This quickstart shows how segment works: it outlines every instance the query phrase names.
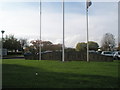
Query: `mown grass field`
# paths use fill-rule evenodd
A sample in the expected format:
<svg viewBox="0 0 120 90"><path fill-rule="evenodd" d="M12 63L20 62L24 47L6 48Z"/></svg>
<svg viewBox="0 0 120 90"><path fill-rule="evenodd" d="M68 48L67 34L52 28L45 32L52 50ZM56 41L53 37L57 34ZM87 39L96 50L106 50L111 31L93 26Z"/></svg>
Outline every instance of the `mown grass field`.
<svg viewBox="0 0 120 90"><path fill-rule="evenodd" d="M2 66L3 64L2 70L3 84L3 88L118 88L118 67L119 61L109 62L92 62L74 61L68 62L52 61L44 60L40 61L36 60L32 60L8 59L3 59L3 61ZM38 75L36 75L36 72L38 72Z"/></svg>

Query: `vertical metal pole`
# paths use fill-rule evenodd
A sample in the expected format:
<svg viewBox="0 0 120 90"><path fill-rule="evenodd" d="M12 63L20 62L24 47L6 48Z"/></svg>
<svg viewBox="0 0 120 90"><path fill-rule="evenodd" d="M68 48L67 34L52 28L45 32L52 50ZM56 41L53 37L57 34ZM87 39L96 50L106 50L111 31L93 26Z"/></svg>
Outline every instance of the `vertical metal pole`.
<svg viewBox="0 0 120 90"><path fill-rule="evenodd" d="M64 53L65 55L64 51L65 47L64 42L64 37L65 39L64 34L64 0L63 0L62 4L63 8L62 6L63 10L63 39L62 52L62 60L64 63Z"/></svg>
<svg viewBox="0 0 120 90"><path fill-rule="evenodd" d="M0 80L1 78L0 83L0 89L2 90L2 65L3 53L3 33L2 33L1 46L1 50L0 63L1 63L0 68L1 72L0 70L1 73L0 74Z"/></svg>
<svg viewBox="0 0 120 90"><path fill-rule="evenodd" d="M2 34L2 38L1 49L1 57L3 60L3 32Z"/></svg>
<svg viewBox="0 0 120 90"><path fill-rule="evenodd" d="M87 2L86 4L86 16L87 28L87 62L89 62L89 43L88 45L89 40L89 36L88 25L88 13Z"/></svg>
<svg viewBox="0 0 120 90"><path fill-rule="evenodd" d="M120 44L120 0L118 3L118 48Z"/></svg>
<svg viewBox="0 0 120 90"><path fill-rule="evenodd" d="M40 39L39 52L39 60L43 59L41 57L41 40L42 42L41 37L41 13L42 15L41 10L41 0L40 1Z"/></svg>

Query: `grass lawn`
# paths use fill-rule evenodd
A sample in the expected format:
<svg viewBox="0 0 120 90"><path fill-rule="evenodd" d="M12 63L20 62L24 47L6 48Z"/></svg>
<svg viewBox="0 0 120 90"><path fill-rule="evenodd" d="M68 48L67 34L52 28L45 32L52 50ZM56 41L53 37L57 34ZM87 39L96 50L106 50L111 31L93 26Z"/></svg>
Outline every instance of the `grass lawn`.
<svg viewBox="0 0 120 90"><path fill-rule="evenodd" d="M15 60L9 59L3 59L3 64L2 62L3 68L2 67L3 71L2 72L3 76L3 88L118 88L118 61L110 62L91 62L75 61L68 62L52 61L42 60L44 61L31 60L13 59ZM36 72L38 72L38 75L36 75Z"/></svg>

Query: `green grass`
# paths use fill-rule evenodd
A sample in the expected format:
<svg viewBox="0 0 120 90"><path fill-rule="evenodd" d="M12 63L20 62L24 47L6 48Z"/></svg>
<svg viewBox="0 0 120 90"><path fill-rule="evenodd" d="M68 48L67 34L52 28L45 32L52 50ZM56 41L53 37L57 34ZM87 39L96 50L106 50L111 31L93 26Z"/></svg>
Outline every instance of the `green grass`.
<svg viewBox="0 0 120 90"><path fill-rule="evenodd" d="M42 60L44 61L30 60L23 60L18 59L14 60L10 59L4 59L3 62L3 88L118 88L118 61L110 62L92 62L74 61L68 62L52 61ZM38 75L36 76L35 72L38 72Z"/></svg>

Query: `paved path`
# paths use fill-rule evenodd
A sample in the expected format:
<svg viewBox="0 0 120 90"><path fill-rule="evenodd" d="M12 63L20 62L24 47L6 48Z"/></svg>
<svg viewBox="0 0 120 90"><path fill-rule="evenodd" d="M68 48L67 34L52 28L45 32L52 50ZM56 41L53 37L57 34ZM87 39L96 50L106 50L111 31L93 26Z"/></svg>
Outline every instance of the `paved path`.
<svg viewBox="0 0 120 90"><path fill-rule="evenodd" d="M7 57L3 57L3 59L24 59L24 56L9 56Z"/></svg>

